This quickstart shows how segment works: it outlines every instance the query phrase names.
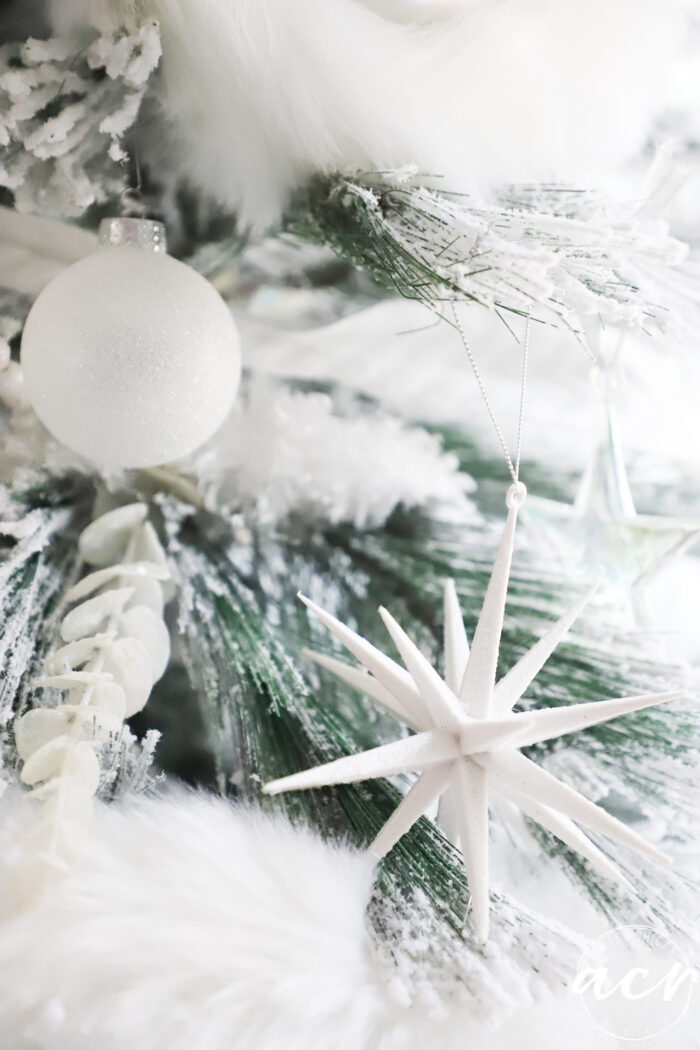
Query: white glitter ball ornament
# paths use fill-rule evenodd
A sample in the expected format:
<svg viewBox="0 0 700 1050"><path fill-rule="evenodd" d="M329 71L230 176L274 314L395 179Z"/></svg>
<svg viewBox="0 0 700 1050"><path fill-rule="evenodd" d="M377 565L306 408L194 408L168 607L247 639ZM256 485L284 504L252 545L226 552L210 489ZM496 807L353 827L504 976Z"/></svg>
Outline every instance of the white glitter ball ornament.
<svg viewBox="0 0 700 1050"><path fill-rule="evenodd" d="M147 467L170 462L196 449L216 431L229 412L239 384L241 364L237 329L227 306L209 282L191 268L166 254L164 226L142 219L108 219L100 228L101 249L68 268L42 291L29 314L22 337L21 358L27 395L40 420L59 441L104 469Z"/></svg>

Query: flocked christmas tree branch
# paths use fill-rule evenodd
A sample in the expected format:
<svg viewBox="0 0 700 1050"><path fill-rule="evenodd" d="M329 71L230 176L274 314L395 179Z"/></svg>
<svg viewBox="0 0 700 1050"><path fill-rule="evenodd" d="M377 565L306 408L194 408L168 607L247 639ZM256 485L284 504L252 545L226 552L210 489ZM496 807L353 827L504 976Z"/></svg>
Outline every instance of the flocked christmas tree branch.
<svg viewBox="0 0 700 1050"><path fill-rule="evenodd" d="M308 763L327 761L396 739L397 721L381 715L352 689L300 663L303 645L337 655L296 602L297 585L378 644L373 605L386 601L425 652L435 654L442 618L440 580L454 576L471 634L484 591L494 541L490 530L475 521L445 524L417 513L395 515L385 527L364 533L349 526L285 530L255 527L226 543L215 520L200 515L180 523L178 510L170 525L170 551L188 582L182 593L181 627L185 660L198 696L221 786L258 799L260 782L295 772L303 755ZM690 701L672 709L641 711L624 720L593 727L559 744L541 743L527 749L530 758L598 801L617 798L613 812L639 823L652 814L687 844L692 838L694 737L696 718ZM487 1009L472 967L474 946L463 942L464 884L454 852L431 824L423 821L393 848L380 870L373 915L379 936L378 951L388 953L412 995L431 986L440 996L470 996L476 1011ZM657 692L678 686L677 674L644 661L643 655L599 628L590 639L593 620L586 620L586 634L564 645L529 690L523 709L565 706L628 691ZM626 879L645 886L645 899L624 897L572 852L544 831L536 833L541 846L612 921L654 920L680 936L687 892L682 878L653 864L631 862L626 850L609 850ZM369 845L399 799L387 782L375 782L288 796L284 801L287 811L334 835L349 832L358 844ZM505 671L537 640L563 605L558 578L542 566L516 557L500 661ZM513 903L496 894L492 948L497 956L512 936L507 950L529 968L519 936L529 930L530 950L538 952L539 937L526 910L512 912ZM566 968L567 946L561 941L543 979L556 982L557 966ZM482 475L490 469L463 445L463 465Z"/></svg>
<svg viewBox="0 0 700 1050"><path fill-rule="evenodd" d="M4 488L0 489L2 504L1 520L2 562L0 566L0 632L3 642L0 660L0 724L2 728L2 758L0 769L9 772L16 756L11 728L13 718L23 712L30 702L32 693L31 681L58 632L63 593L73 582L78 569L77 536L89 519L89 485L53 482L49 488L38 489L21 501Z"/></svg>
<svg viewBox="0 0 700 1050"><path fill-rule="evenodd" d="M340 655L296 601L297 587L377 643L376 607L384 601L427 655L435 658L441 634L443 578L454 577L470 635L482 600L496 540L488 520L474 516L473 505L457 504L445 522L437 512L398 510L368 530L344 515L333 525L330 510L305 518L301 504L293 514L262 523L248 491L230 531L220 517L164 501L166 546L184 582L180 604L180 642L221 789L259 800L261 783L396 739L399 724L343 683L316 672L303 655L304 647ZM551 988L567 982L579 953L574 940L504 892L494 892L492 937L484 953L471 937L467 887L457 854L433 824L422 819L381 864L372 910L378 952L409 998L429 993L443 1002L467 1001L479 1017L497 1016L503 1002L524 1002L544 984ZM624 720L590 728L567 741L538 743L526 750L532 760L596 800L648 833L645 819L652 816L659 830L673 826L675 850L691 840L696 717L691 705L640 711ZM523 709L564 705L634 692L659 692L678 687L677 678L587 619L586 634L564 645L530 688ZM652 865L632 865L625 850L609 852L628 881L645 881L645 901L622 897L610 883L544 831L535 833L543 849L613 921L651 920L680 936L687 902L683 880ZM368 845L394 810L409 782L404 779L340 787L284 799L285 810L332 835L348 836L360 846ZM501 654L502 671L517 661L564 608L557 576L516 552ZM448 437L465 470L481 479L482 509L488 509L488 481L498 469L455 434ZM45 626L32 611L33 635L16 628L26 652L46 653L56 642L59 607ZM144 727L172 722L170 691L164 691L165 713L157 693L148 705ZM166 759L174 773L190 769L188 732L182 733ZM54 596L71 587L76 569L73 552L69 578L65 568L50 573ZM5 606L10 617L27 617L24 595L8 589ZM36 492L36 515L50 515L51 489ZM65 538L51 533L43 557L52 557ZM119 778L130 779L128 750ZM13 532L31 531L20 516ZM529 464L526 475L537 485L537 471ZM511 834L496 820L496 837ZM506 955L510 961L507 978L500 968ZM11 737L5 755L14 762Z"/></svg>
<svg viewBox="0 0 700 1050"><path fill-rule="evenodd" d="M207 537L206 523L186 523L170 546L190 584L183 596L181 620L186 661L199 697L221 779L232 791L257 798L260 782L297 770L301 756L319 763L396 737L397 722L382 719L351 689L320 676L309 692L297 653L305 639L317 649L327 643L298 607L291 581L312 588L317 597L360 624L368 623L374 595L393 593L391 603L429 652L440 615L440 596L430 590L441 571L454 570L472 622L482 596L484 576L473 552L484 549L477 532L461 532L459 545L452 529L430 541L414 521L398 520L381 534L366 536L343 530L289 544L259 534L252 549L234 545L227 551ZM411 996L430 986L441 996L470 996L477 1012L487 1009L482 981L474 970L474 944L463 940L465 886L456 855L432 825L423 820L394 849L380 870L375 912L380 950L388 952ZM692 748L693 718L688 712L658 710L585 732L561 751L563 776L575 784L584 771L590 797L605 798L610 781L633 812L664 784L675 781L667 817L685 792L671 756ZM332 836L349 833L361 846L370 844L399 801L388 782L375 782L289 796L284 802L289 814L306 819ZM623 849L614 859L628 877L643 873L647 903L625 899L573 854L545 836L545 848L610 916L647 917L678 930L678 896L684 894L677 876L635 863L633 870ZM549 685L549 704L620 692L619 675L607 646L565 646L557 667L543 672L537 707ZM566 967L567 946L561 941L555 951L539 958L540 936L528 913L496 894L490 959L505 950L523 966L522 980L533 961L545 982L557 981L557 967ZM544 609L552 602L551 581L538 582L526 571L515 575L513 592L521 612L507 630L502 655L506 667L526 637L532 643L532 608ZM552 770L560 753L542 745L528 752ZM639 686L658 687L658 669L639 666ZM525 987L510 989L518 997Z"/></svg>
<svg viewBox="0 0 700 1050"><path fill-rule="evenodd" d="M115 30L101 34L78 53L74 41L53 39L4 44L0 50L0 186L12 192L15 207L21 211L42 211L70 216L81 216L89 206L117 196L124 188L124 136L136 121L150 78L160 59L160 42L157 24L145 21L137 31Z"/></svg>
<svg viewBox="0 0 700 1050"><path fill-rule="evenodd" d="M385 289L421 301L434 310L446 301L465 299L498 311L510 311L547 321L563 322L578 331L581 317L595 315L604 321L644 330L657 328L681 331L697 324L699 300L696 270L686 262L687 247L669 235L665 222L645 217L637 204L619 204L587 191L559 186L515 186L503 189L492 201L427 188L416 173L409 171L316 178L286 217L285 229L303 239L332 246L342 257L367 270Z"/></svg>

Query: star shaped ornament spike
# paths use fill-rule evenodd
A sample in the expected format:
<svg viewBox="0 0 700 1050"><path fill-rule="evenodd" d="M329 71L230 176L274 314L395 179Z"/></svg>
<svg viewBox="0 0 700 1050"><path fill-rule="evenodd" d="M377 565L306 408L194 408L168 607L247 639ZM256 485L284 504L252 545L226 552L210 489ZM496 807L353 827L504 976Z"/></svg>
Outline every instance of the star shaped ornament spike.
<svg viewBox="0 0 700 1050"><path fill-rule="evenodd" d="M379 613L404 663L403 667L307 598L299 597L359 662L355 667L321 654L309 653L314 660L405 722L415 732L406 738L267 783L263 789L268 795L417 772L418 777L369 848L377 858L384 857L417 820L440 799L438 819L448 835L461 849L469 886L476 936L485 942L489 929L489 795L494 791L582 855L605 876L629 885L621 872L581 829L586 828L663 863L669 859L624 823L524 756L520 749L678 698L680 692L633 696L518 713L512 710L594 593L591 589L497 682L496 674L518 512L526 496L526 487L517 481L507 493L508 515L470 650L453 581L445 584L445 678L441 677L388 611L381 607Z"/></svg>

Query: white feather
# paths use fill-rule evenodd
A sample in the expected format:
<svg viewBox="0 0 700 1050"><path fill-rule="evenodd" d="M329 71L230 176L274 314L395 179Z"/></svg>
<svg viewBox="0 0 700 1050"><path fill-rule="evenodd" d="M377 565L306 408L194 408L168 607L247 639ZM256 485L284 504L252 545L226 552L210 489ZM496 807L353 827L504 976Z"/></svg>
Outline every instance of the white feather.
<svg viewBox="0 0 700 1050"><path fill-rule="evenodd" d="M421 4L411 0L209 0L50 0L57 29L68 30L118 11L133 15L135 9L160 18L163 44L163 105L181 145L180 162L199 186L239 213L244 222L265 226L276 218L294 189L315 171L395 168L414 162L422 172L442 177L440 184L459 191L482 191L491 183L584 176L596 170L609 170L641 146L682 33L684 0L467 0Z"/></svg>

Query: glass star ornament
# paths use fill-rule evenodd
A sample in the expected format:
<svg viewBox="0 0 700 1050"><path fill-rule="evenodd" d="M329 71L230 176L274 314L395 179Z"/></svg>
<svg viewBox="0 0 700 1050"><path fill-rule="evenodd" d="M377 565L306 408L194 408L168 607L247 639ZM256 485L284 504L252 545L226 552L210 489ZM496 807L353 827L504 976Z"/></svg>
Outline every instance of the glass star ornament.
<svg viewBox="0 0 700 1050"><path fill-rule="evenodd" d="M624 381L622 356L625 330L603 325L593 317L582 323L586 345L594 366L590 374L598 407L595 444L573 503L534 497L528 501L527 522L549 547L559 553L564 566L578 565L589 578L631 590L645 583L700 539L700 520L655 514L642 514L637 511L629 482L620 434L618 404ZM637 595L632 604L642 622L648 618Z"/></svg>
<svg viewBox="0 0 700 1050"><path fill-rule="evenodd" d="M470 651L454 584L449 580L445 587L445 678L441 677L386 609L378 611L404 662L404 668L303 595L302 600L363 667L353 667L326 655L311 654L316 661L404 721L415 733L397 741L270 782L262 789L270 795L420 771L419 776L369 848L380 859L440 799L439 819L448 836L460 845L468 879L476 936L485 942L489 928L489 793L494 791L578 852L606 876L630 885L616 866L581 830L580 825L663 863L669 859L628 826L523 755L520 749L679 697L679 693L640 695L519 713L512 710L592 596L595 587L581 599L496 683L496 674L518 511L525 497L525 486L516 482L507 493L509 511Z"/></svg>
<svg viewBox="0 0 700 1050"><path fill-rule="evenodd" d="M602 424L596 447L572 504L534 496L528 501L527 524L540 535L550 548L558 551L564 565L578 564L591 577L629 588L645 583L700 539L700 520L639 513L635 506L622 453L616 408L610 396L606 396L602 405Z"/></svg>

